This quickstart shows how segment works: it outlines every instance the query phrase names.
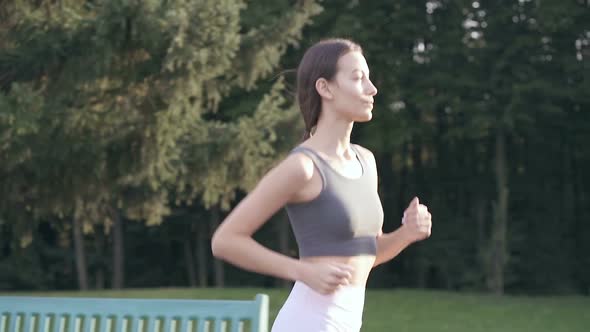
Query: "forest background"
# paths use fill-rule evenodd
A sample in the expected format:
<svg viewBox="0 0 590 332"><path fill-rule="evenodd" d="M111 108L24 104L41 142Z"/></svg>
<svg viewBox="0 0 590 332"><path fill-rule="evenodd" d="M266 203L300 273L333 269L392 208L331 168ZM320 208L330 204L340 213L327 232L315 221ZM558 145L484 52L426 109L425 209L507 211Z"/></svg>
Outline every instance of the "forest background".
<svg viewBox="0 0 590 332"><path fill-rule="evenodd" d="M429 240L411 246L392 261L376 268L369 281L369 288L419 288L521 294L590 294L590 126L590 0L555 0L469 1L449 0L349 1L132 0L7 0L0 3L0 290L48 290L168 287L287 287L287 282L234 268L211 257L210 234L233 206L300 141L304 126L294 102L294 70L305 49L322 38L347 37L361 44L378 90L372 122L354 125L353 141L374 151L379 172L379 191L385 214L385 232L399 228L401 213L413 196L419 196L433 214L433 235ZM265 245L293 257L298 253L285 213L281 210L254 237Z"/></svg>

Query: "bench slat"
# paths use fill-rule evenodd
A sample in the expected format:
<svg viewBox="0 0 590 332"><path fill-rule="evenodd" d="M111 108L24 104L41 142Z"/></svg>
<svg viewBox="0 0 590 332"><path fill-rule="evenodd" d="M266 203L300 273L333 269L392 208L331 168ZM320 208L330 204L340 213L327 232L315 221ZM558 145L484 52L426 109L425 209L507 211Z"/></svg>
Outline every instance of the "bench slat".
<svg viewBox="0 0 590 332"><path fill-rule="evenodd" d="M129 318L129 322L130 326L128 326L128 332L141 332L139 328L142 321L141 317L137 316L136 316Z"/></svg>
<svg viewBox="0 0 590 332"><path fill-rule="evenodd" d="M37 325L36 332L46 332L45 328L47 319L47 315L42 313L37 317Z"/></svg>
<svg viewBox="0 0 590 332"><path fill-rule="evenodd" d="M147 327L146 332L155 332L155 323L156 317L147 317L145 320L146 325L147 323Z"/></svg>
<svg viewBox="0 0 590 332"><path fill-rule="evenodd" d="M64 313L64 324L66 324L67 329L63 330L66 332L75 332L74 327L75 329L75 316L70 313L66 313L65 315Z"/></svg>
<svg viewBox="0 0 590 332"><path fill-rule="evenodd" d="M197 332L205 332L206 330L206 328L207 322L205 318L200 318L199 320Z"/></svg>
<svg viewBox="0 0 590 332"><path fill-rule="evenodd" d="M231 321L231 332L240 332L244 329L241 328L241 324L239 320L237 319L235 319Z"/></svg>
<svg viewBox="0 0 590 332"><path fill-rule="evenodd" d="M108 316L98 316L96 319L97 328L99 332L107 332L107 326L109 323L109 321ZM58 331L53 331L56 332Z"/></svg>
<svg viewBox="0 0 590 332"><path fill-rule="evenodd" d="M6 318L9 319L8 327L8 331L6 332L17 332L16 329L16 327L17 315L13 315L15 314L11 315L8 315L10 316Z"/></svg>
<svg viewBox="0 0 590 332"><path fill-rule="evenodd" d="M21 322L20 320L21 330L23 332L29 332L30 326L31 325L30 323L33 317L33 315L29 314L24 314L22 315L21 316Z"/></svg>
<svg viewBox="0 0 590 332"><path fill-rule="evenodd" d="M219 319L216 319L214 324L215 328L214 332L225 332L223 326L225 325L223 321L222 320L218 318Z"/></svg>
<svg viewBox="0 0 590 332"><path fill-rule="evenodd" d="M163 332L171 332L171 330L172 320L167 318L168 317L162 317L161 320L160 331Z"/></svg>
<svg viewBox="0 0 590 332"><path fill-rule="evenodd" d="M94 319L95 316L85 316L84 319L83 325L81 328L80 332L97 332L91 330Z"/></svg>
<svg viewBox="0 0 590 332"><path fill-rule="evenodd" d="M47 332L60 332L56 330L59 328L58 327L57 322L58 324L59 318L58 316L54 314L55 315L48 315L50 319L48 323L49 325L49 331ZM7 332L11 332L9 329Z"/></svg>
<svg viewBox="0 0 590 332"><path fill-rule="evenodd" d="M125 332L125 324L126 320L124 316L123 315L119 315L116 319L115 329L112 331L110 332Z"/></svg>
<svg viewBox="0 0 590 332"><path fill-rule="evenodd" d="M187 332L188 325L187 323L188 319L182 317L178 319L176 327L176 330L172 332Z"/></svg>

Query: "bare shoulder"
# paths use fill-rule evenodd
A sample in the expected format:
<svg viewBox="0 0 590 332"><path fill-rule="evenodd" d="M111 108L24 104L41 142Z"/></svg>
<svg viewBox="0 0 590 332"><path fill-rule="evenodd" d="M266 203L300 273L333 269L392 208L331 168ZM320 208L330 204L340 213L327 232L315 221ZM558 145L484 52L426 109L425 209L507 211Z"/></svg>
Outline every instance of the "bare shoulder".
<svg viewBox="0 0 590 332"><path fill-rule="evenodd" d="M373 164L376 164L374 154L368 149L360 145L356 144L354 144L354 145L364 159Z"/></svg>
<svg viewBox="0 0 590 332"><path fill-rule="evenodd" d="M301 152L295 152L290 154L277 165L274 169L275 173L279 173L280 176L287 176L293 181L297 181L303 184L308 181L313 177L314 171L314 164L311 158Z"/></svg>
<svg viewBox="0 0 590 332"><path fill-rule="evenodd" d="M299 152L293 152L288 155L267 173L261 180L251 194L256 197L261 197L265 195L266 199L279 200L277 203L284 204L292 198L312 180L315 170L314 164L312 159L303 153Z"/></svg>

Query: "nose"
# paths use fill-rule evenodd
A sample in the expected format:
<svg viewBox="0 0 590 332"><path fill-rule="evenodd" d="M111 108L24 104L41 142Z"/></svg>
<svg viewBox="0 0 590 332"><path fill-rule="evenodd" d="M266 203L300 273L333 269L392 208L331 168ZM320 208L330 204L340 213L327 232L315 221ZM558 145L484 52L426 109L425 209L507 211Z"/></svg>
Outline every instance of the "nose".
<svg viewBox="0 0 590 332"><path fill-rule="evenodd" d="M367 94L371 95L369 96L374 96L376 95L378 91L374 84L369 80L366 81L368 81Z"/></svg>

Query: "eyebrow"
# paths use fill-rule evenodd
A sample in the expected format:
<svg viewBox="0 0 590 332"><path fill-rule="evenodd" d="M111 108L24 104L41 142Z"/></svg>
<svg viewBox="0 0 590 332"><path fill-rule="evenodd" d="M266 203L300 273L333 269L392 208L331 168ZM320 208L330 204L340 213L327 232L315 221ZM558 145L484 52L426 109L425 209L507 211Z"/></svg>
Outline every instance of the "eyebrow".
<svg viewBox="0 0 590 332"><path fill-rule="evenodd" d="M353 73L356 71L359 71L363 73L365 72L361 69L357 68L354 69L350 72ZM368 76L370 75L370 71L367 71L366 74Z"/></svg>

